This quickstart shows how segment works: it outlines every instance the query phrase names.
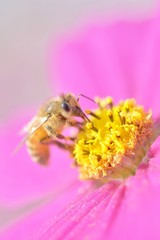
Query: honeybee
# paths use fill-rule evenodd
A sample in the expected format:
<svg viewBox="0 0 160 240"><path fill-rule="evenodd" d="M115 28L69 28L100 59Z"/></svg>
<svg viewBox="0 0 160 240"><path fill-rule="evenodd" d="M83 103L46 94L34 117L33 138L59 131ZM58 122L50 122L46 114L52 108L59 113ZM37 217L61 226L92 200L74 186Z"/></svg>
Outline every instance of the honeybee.
<svg viewBox="0 0 160 240"><path fill-rule="evenodd" d="M50 156L49 145L51 143L58 143L57 139L65 139L65 137L61 134L65 127L70 126L78 126L81 122L80 123L75 120L75 117L80 117L81 119L90 121L81 108L78 102L80 97L76 98L73 94L67 93L69 94L64 94L56 98L53 98L47 101L40 109L37 114L27 125L24 129L26 134L24 141L26 143L27 149L33 160L34 161L44 165L47 165L49 161L49 154ZM91 100L91 99L81 94L79 96L85 97ZM63 143L59 143L60 146L63 146Z"/></svg>

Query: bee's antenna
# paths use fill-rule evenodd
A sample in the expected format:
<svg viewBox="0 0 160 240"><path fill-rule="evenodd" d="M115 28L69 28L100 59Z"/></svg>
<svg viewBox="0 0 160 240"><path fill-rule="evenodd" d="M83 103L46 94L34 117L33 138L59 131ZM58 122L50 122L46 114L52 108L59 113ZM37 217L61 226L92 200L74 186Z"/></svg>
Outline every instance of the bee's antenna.
<svg viewBox="0 0 160 240"><path fill-rule="evenodd" d="M88 118L84 112L83 113L84 117L88 120L87 121L91 122L89 118Z"/></svg>
<svg viewBox="0 0 160 240"><path fill-rule="evenodd" d="M82 110L82 109L78 107L79 109L82 113L84 117L85 118L86 118L88 122L92 122L90 120Z"/></svg>
<svg viewBox="0 0 160 240"><path fill-rule="evenodd" d="M82 94L79 94L77 99L77 103L79 101L80 97L81 96L97 104L94 100Z"/></svg>

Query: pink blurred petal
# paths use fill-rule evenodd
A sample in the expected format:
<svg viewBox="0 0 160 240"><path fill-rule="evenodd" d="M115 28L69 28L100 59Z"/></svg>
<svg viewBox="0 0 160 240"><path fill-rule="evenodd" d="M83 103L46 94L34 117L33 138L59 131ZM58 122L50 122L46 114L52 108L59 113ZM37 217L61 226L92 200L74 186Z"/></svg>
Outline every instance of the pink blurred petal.
<svg viewBox="0 0 160 240"><path fill-rule="evenodd" d="M149 158L156 158L160 157L160 137L157 137L156 141L153 143L149 150L149 154L148 152Z"/></svg>
<svg viewBox="0 0 160 240"><path fill-rule="evenodd" d="M160 218L160 209L159 205L160 199L160 158L156 156L155 152L155 157L150 160L149 164L141 164L135 175L129 178L124 182L111 182L103 186L83 197L78 201L76 201L55 217L51 213L48 223L43 226L40 230L33 235L30 239L39 240L49 240L53 239L57 240L62 239L90 239L94 240L99 239L107 239L112 240L117 239L122 240L134 239L139 240L143 239L147 240L154 239L159 239L160 235L160 230L159 226ZM26 233L26 238L23 239L28 239L28 233ZM157 144L160 144L160 137ZM30 221L28 219L25 224ZM3 239L8 240L8 237Z"/></svg>
<svg viewBox="0 0 160 240"><path fill-rule="evenodd" d="M147 240L154 239L160 239L160 230L159 226L160 220L160 208L159 204L160 198L160 158L155 159L151 159L150 162L149 167L145 169L144 167L140 168L135 177L131 178L127 181L127 186L124 199L119 209L119 213L116 217L114 227L111 228L109 235L110 235L109 239L136 239L138 240L143 239ZM119 235L118 233L122 233Z"/></svg>
<svg viewBox="0 0 160 240"><path fill-rule="evenodd" d="M118 182L114 182L105 185L93 193L81 200L76 204L72 206L64 212L54 219L53 223L37 240L43 240L52 239L54 234L54 239L64 239L62 238L69 239L84 239L88 237L86 233L86 228L92 229L92 227L95 227L98 219L103 213L104 210L110 202L114 196L115 192L118 191L119 184ZM96 238L99 239L101 238Z"/></svg>
<svg viewBox="0 0 160 240"><path fill-rule="evenodd" d="M135 69L135 77L137 81L136 88L137 99L144 103L147 108L151 107L154 115L157 116L160 114L159 105L160 98L158 89L160 88L160 80L159 82L160 76L160 27L159 29L160 23L160 17L158 16L151 20L148 24L148 26L146 30L143 35L142 41L137 48L137 53Z"/></svg>
<svg viewBox="0 0 160 240"><path fill-rule="evenodd" d="M63 151L56 148L57 147L52 147L51 156L51 162L48 167L44 167L37 164L32 161L26 150L25 144L13 157L12 153L22 138L19 136L19 132L29 120L32 114L23 113L21 116L11 120L10 122L5 124L5 126L1 127L0 136L1 153L0 170L0 201L1 205L6 204L12 205L26 203L49 194L50 193L55 193L65 186L68 186L73 180L77 178L77 170L71 167L72 161L69 157L69 153L64 153Z"/></svg>
<svg viewBox="0 0 160 240"><path fill-rule="evenodd" d="M54 65L55 65L57 76L61 90L76 93L82 93L92 97L99 95L100 96L112 95L116 101L128 97L135 97L138 101L140 103L144 104L147 108L152 107L154 115L160 114L159 106L160 68L160 30L159 26L160 22L159 16L155 17L155 18L141 22L123 21L111 24L103 23L94 24L84 29L73 37L61 41L57 50L56 63L55 60L55 52L51 59L50 68L51 78L55 79L53 72Z"/></svg>
<svg viewBox="0 0 160 240"><path fill-rule="evenodd" d="M61 210L70 203L76 201L82 197L85 193L91 191L92 187L88 184L81 182L78 179L74 181L65 189L65 191L57 196L52 195L52 198L48 202L46 201L39 209L38 207L34 209L35 210L22 217L14 224L8 229L5 230L1 232L0 239L6 240L15 239L28 240L33 235L38 236L43 230L42 226L43 228L44 223L48 226L52 220L53 217Z"/></svg>

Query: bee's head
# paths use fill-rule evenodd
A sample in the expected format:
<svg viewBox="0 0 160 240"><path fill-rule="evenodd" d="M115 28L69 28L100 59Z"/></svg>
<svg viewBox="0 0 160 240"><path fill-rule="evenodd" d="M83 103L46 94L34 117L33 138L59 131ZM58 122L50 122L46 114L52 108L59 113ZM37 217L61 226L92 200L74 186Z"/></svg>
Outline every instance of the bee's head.
<svg viewBox="0 0 160 240"><path fill-rule="evenodd" d="M83 119L86 118L86 117L82 110L81 109L80 105L77 100L77 99L74 95L70 94L66 94L62 96L61 107L62 108L64 117L69 118L67 117L74 116L75 116L83 118Z"/></svg>

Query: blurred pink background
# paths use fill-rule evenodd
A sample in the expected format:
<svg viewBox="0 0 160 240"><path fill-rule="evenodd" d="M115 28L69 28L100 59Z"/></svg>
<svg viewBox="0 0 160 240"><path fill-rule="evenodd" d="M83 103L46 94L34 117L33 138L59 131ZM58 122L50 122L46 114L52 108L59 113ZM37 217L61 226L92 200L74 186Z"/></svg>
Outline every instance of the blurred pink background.
<svg viewBox="0 0 160 240"><path fill-rule="evenodd" d="M0 14L0 34L1 38L0 51L0 94L1 98L0 105L0 120L2 121L14 113L20 108L31 106L35 106L35 109L47 98L54 94L46 83L46 81L49 77L47 67L47 56L49 49L48 44L53 38L53 42L57 39L59 35L64 34L84 22L87 18L91 19L95 16L107 17L112 16L112 13L119 13L116 15L126 18L144 18L148 16L154 7L155 1L153 0L114 0L110 1L98 0L68 0L52 1L48 0L44 1L18 0L7 0L5 1L1 1Z"/></svg>

